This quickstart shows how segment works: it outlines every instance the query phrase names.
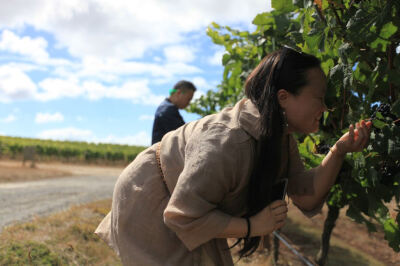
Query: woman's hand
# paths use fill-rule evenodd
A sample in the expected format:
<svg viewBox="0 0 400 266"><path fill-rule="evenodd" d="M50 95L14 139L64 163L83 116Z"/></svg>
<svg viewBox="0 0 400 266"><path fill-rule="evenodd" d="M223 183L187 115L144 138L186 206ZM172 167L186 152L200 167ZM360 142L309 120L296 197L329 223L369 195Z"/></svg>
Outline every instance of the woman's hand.
<svg viewBox="0 0 400 266"><path fill-rule="evenodd" d="M258 213L250 218L251 228L251 236L262 236L271 233L276 230L283 226L287 217L288 208L287 207L287 203L283 200L279 200L273 202Z"/></svg>
<svg viewBox="0 0 400 266"><path fill-rule="evenodd" d="M341 155L344 155L349 152L355 152L362 151L367 145L369 141L370 134L370 130L372 123L371 121L366 122L363 120L356 124L356 130L353 125L350 124L349 131L342 136L336 143L332 148L332 152L334 153L336 152Z"/></svg>

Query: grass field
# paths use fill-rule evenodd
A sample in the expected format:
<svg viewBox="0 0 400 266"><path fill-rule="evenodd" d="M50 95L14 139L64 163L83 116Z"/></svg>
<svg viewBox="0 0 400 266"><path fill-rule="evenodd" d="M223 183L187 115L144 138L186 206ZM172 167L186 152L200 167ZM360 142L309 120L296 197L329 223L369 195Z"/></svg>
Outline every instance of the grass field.
<svg viewBox="0 0 400 266"><path fill-rule="evenodd" d="M110 248L103 243L93 232L102 219L109 210L111 200L104 200L88 204L73 207L67 211L62 212L46 217L40 217L36 218L31 222L19 224L7 228L0 234L0 265L121 265L120 261Z"/></svg>
<svg viewBox="0 0 400 266"><path fill-rule="evenodd" d="M0 265L121 265L120 261L113 251L93 233L95 229L102 219L109 211L111 204L111 200L104 200L73 207L69 210L51 215L47 217L37 217L32 221L11 226L5 229L0 235ZM288 222L283 231L287 235L294 241L304 254L311 257L317 253L319 244L320 232L317 227L310 227L305 223L301 223L302 218L294 211L289 217ZM334 236L332 239L332 243L328 265L377 265L385 265L377 260L372 256L358 249L345 241ZM251 257L238 261L235 247L232 251L234 257L235 265L243 265L252 266L271 265L271 253L264 249L257 252ZM290 251L281 244L280 251L280 258L277 265L302 265Z"/></svg>

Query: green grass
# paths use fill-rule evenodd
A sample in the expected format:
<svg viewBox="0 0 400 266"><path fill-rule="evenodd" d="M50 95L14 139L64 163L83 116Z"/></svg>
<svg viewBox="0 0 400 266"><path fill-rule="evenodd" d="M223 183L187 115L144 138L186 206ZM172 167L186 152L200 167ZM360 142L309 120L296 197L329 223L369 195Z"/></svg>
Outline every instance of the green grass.
<svg viewBox="0 0 400 266"><path fill-rule="evenodd" d="M69 210L46 217L35 218L32 222L18 224L5 228L0 237L0 265L121 265L120 261L112 249L107 246L98 236L92 233L111 207L111 200L104 200L88 204L73 207Z"/></svg>
<svg viewBox="0 0 400 266"><path fill-rule="evenodd" d="M44 244L32 241L27 241L25 242L13 242L6 246L0 254L0 261L1 265L62 265L68 262L62 257L53 252Z"/></svg>

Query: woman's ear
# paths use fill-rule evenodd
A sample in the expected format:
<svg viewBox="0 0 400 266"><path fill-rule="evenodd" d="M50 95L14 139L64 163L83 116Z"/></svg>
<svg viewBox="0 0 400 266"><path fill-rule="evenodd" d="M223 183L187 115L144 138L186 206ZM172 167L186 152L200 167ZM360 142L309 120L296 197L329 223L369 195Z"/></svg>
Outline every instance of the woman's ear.
<svg viewBox="0 0 400 266"><path fill-rule="evenodd" d="M278 90L277 94L277 98L279 103L282 108L285 108L287 105L288 100L289 96L289 92L284 89L279 89L281 90Z"/></svg>

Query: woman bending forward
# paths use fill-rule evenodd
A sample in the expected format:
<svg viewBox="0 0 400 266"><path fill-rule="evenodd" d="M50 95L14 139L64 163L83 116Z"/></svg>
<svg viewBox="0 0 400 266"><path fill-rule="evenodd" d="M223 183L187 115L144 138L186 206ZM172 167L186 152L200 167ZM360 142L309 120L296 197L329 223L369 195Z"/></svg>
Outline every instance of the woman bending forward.
<svg viewBox="0 0 400 266"><path fill-rule="evenodd" d="M310 170L305 170L298 151L297 144L291 133L310 133L318 131L319 122L325 110L324 97L327 89L325 76L316 57L285 47L266 56L248 77L245 86L246 98L238 102L234 107L226 108L216 114L191 122L164 136L161 141L143 151L120 175L114 189L111 211L98 226L96 233L116 251L124 265L233 265L226 238L242 238L243 243L240 255L248 255L257 248L261 236L266 235L284 226L287 215L287 206L285 200L271 200L272 187L279 179L288 178L288 195L299 209L310 216L319 211L329 190L334 183L346 153L363 150L369 139L369 126L363 121L349 127L349 131L338 140L319 166Z"/></svg>

